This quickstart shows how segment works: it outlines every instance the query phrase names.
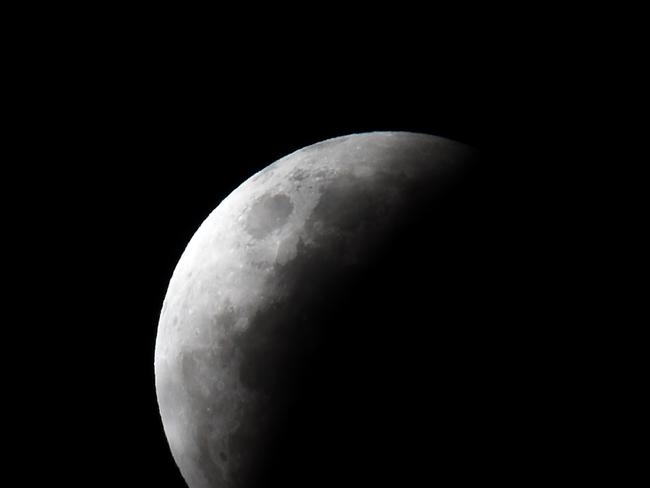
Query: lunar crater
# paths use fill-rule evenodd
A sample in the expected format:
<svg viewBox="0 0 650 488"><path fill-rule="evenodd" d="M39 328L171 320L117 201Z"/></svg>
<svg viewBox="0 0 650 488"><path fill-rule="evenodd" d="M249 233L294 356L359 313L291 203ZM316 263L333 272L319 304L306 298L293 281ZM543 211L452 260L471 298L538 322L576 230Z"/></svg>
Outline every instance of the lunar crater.
<svg viewBox="0 0 650 488"><path fill-rule="evenodd" d="M275 230L285 225L293 210L293 204L290 198L284 194L278 194L274 195L266 195L259 199L251 208L246 218L245 229L253 238L262 239Z"/></svg>

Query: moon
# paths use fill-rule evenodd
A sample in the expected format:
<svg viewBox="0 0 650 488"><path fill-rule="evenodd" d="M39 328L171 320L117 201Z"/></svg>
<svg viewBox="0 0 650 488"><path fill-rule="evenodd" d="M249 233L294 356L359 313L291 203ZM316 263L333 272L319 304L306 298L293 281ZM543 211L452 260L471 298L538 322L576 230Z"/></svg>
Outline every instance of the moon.
<svg viewBox="0 0 650 488"><path fill-rule="evenodd" d="M342 432L341 447L350 442L361 421L352 421L343 428L337 419L356 414L353 402L340 402L341 398L364 400L364 387L344 386L357 371L390 360L367 345L382 332L366 321L364 313L350 313L361 279L381 272L383 257L406 223L424 204L454 185L474 158L472 147L436 136L404 132L374 132L339 137L305 147L279 160L252 176L222 201L191 238L172 275L160 315L155 348L155 383L161 418L172 455L189 488L245 488L270 485L270 479L285 479L284 486L321 486L314 480L289 480L287 473L300 471L297 466L316 461L306 453L334 431ZM325 463L335 471L345 462L335 457ZM318 406L316 419L307 414L308 406ZM372 438L372 428L359 437ZM364 302L366 309L382 305ZM381 286L405 286L388 282Z"/></svg>

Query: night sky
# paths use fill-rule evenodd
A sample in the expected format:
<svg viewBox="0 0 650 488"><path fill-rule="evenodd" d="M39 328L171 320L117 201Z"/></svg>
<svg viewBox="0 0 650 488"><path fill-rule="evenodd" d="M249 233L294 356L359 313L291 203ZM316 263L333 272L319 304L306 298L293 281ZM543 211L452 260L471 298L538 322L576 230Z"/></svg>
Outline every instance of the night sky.
<svg viewBox="0 0 650 488"><path fill-rule="evenodd" d="M427 274L455 275L450 264L467 255L463 271L469 284L460 297L447 291L443 319L457 306L471 330L475 364L456 368L444 382L451 389L456 380L482 381L492 374L500 377L489 398L470 399L487 420L481 424L494 442L483 441L479 452L459 454L427 455L433 437L413 435L421 449L407 473L429 479L508 480L526 485L527 476L551 462L542 446L554 433L554 403L544 394L566 350L553 337L557 324L549 319L546 305L557 298L540 277L551 260L547 251L558 243L542 230L548 225L537 196L554 167L546 157L564 147L560 133L569 123L557 114L543 75L519 56L500 58L477 41L461 47L457 38L445 57L420 37L415 51L387 43L378 46L370 43L342 57L337 46L285 57L287 46L266 52L235 52L220 45L156 44L155 39L122 48L107 62L110 45L89 52L87 64L71 63L83 76L65 88L75 102L58 99L55 106L72 120L55 143L65 163L42 173L45 182L50 174L67 183L58 193L66 218L52 227L50 236L77 236L62 246L61 266L74 260L79 270L65 290L74 302L65 316L75 323L66 333L70 352L60 359L68 379L65 389L61 433L74 447L69 460L57 462L57 468L70 485L95 486L68 464L80 465L109 486L184 487L167 446L157 408L152 368L157 321L169 278L187 242L205 217L246 178L288 153L325 139L351 133L380 130L404 130L438 135L476 146L484 155L481 163L449 202L450 213L437 225L422 220L409 231L416 244L397 243L393 255L426 256L440 227L457 234L446 245L443 262L423 261L405 291L393 290L398 304L411 303L409 320L428 324L435 319L435 298ZM437 335L429 331L417 348L417 355L434 354L424 345ZM408 465L402 446L394 444L395 460ZM400 320L395 312L373 315L373 320ZM430 419L439 414L419 408L413 413ZM398 362L411 354L403 348L390 360ZM547 354L556 358L543 369L538 360ZM331 468L336 471L336 446L332 446ZM396 261L387 273L404 273ZM391 290L381 289L379 297L391 297ZM372 303L369 293L361 302Z"/></svg>

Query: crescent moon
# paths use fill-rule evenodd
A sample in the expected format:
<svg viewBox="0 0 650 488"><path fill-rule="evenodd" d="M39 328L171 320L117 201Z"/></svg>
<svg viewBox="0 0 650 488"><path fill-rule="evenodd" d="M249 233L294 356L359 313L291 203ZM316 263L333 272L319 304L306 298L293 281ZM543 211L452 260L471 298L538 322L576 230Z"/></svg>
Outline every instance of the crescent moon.
<svg viewBox="0 0 650 488"><path fill-rule="evenodd" d="M403 220L416 210L419 202L441 191L460 174L475 152L461 143L429 135L403 132L376 132L340 137L305 147L271 164L238 187L208 216L191 239L173 272L162 308L155 347L155 379L157 396L164 429L173 457L190 488L244 488L259 480L266 453L272 450L284 419L291 415L299 382L297 371L313 357L324 334L321 318L353 277L363 273L381 246L389 242Z"/></svg>

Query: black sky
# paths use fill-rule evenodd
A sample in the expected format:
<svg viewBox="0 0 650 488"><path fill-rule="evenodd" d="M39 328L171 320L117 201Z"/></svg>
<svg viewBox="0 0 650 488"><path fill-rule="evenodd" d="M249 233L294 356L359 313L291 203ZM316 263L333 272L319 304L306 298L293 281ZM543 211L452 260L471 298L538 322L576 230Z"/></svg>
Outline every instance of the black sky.
<svg viewBox="0 0 650 488"><path fill-rule="evenodd" d="M217 69L208 80L193 72L171 75L162 86L142 86L142 93L115 93L116 111L110 97L99 105L108 111L111 124L101 126L100 145L92 147L94 181L81 191L91 193L91 208L80 208L78 227L90 223L90 273L102 283L95 300L108 335L92 334L100 356L94 359L98 371L92 375L89 397L99 404L103 419L97 432L96 422L91 436L84 441L93 447L102 437L100 455L93 460L96 472L106 473L118 486L125 478L131 486L183 486L172 460L162 432L153 389L153 347L158 316L169 278L182 251L198 225L219 202L246 178L282 156L311 143L344 134L376 130L407 130L449 137L485 149L492 167L485 172L480 195L472 195L474 205L494 209L523 190L517 166L528 162L518 158L522 146L516 138L527 133L516 113L521 107L503 106L503 87L487 90L480 74L466 69L457 78L440 83L441 76L432 65L404 78L394 73L386 80L384 68L375 73L328 67L329 77L322 79L324 69L282 73L269 68L242 82L216 83L223 76ZM495 237L489 232L507 232L511 238L522 238L515 229L524 212L518 203L508 203L511 222L486 229L485 241L509 241L503 235ZM427 277L413 276L411 286L418 287ZM432 229L422 228L423 239L431 238ZM494 277L496 286L512 269ZM490 245L477 240L476 246Z"/></svg>
<svg viewBox="0 0 650 488"><path fill-rule="evenodd" d="M483 31L472 37L458 30L443 49L423 29L413 44L395 42L387 33L381 40L299 49L301 37L267 50L262 38L254 48L231 47L222 40L200 43L188 28L179 37L152 37L115 44L109 40L52 65L50 91L42 124L57 128L56 135L46 142L59 161L40 172L41 184L57 194L57 216L47 233L61 245L59 264L66 273L64 314L66 351L59 360L68 381L52 390L64 398L59 436L74 446L73 460L56 462L57 476L67 479L69 486L95 486L68 464L80 465L109 486L184 487L167 447L157 409L153 380L153 351L158 316L172 271L190 237L206 216L246 178L286 154L324 139L356 132L383 130L415 131L451 138L477 147L485 157L465 189L459 216L473 215L473 230L462 230L471 241L449 251L457 254L482 248L468 272L489 271L492 278L471 292L484 304L511 294L506 323L495 336L483 337L491 346L510 351L513 369L530 368L530 378L520 371L511 381L543 383L539 372L525 356L540 357L544 348L557 343L534 325L548 317L544 304L562 298L544 285L558 237L547 232L553 198L540 201L547 181L562 171L561 156L572 137L573 88L560 69L549 73L535 60L538 47L513 48L514 41L486 45ZM493 309L487 318L474 308L465 318L497 325L503 314ZM435 231L424 225L418 251L423 254ZM544 463L539 452L526 472L532 473ZM527 486L526 475L510 471L511 479ZM417 286L420 302L429 303L425 285ZM424 317L429 306L419 305L414 313ZM514 383L504 390L507 398L514 398ZM499 474L472 473L478 480ZM554 358L561 362L562 350L556 349Z"/></svg>

